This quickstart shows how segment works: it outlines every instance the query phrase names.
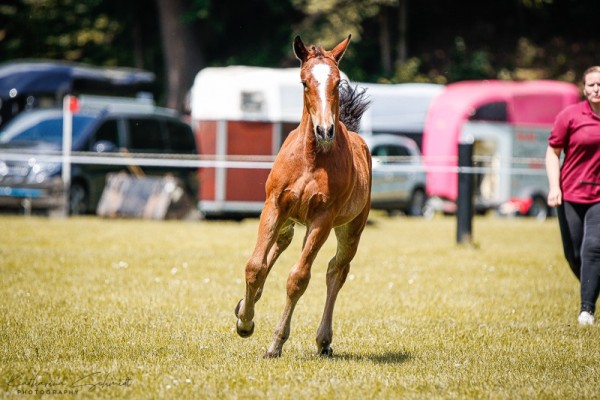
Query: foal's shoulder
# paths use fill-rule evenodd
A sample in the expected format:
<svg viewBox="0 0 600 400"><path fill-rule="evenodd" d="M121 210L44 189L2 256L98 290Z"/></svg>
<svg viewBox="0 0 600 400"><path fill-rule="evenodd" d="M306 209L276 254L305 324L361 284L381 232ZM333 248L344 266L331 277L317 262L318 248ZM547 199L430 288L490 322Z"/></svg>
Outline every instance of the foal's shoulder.
<svg viewBox="0 0 600 400"><path fill-rule="evenodd" d="M354 148L360 148L360 149L368 151L368 147L364 138L357 133L353 131L348 130L348 134L350 138L350 140Z"/></svg>
<svg viewBox="0 0 600 400"><path fill-rule="evenodd" d="M290 132L284 140L282 144L279 152L281 152L290 147L293 147L299 138L299 130L300 129L296 128Z"/></svg>

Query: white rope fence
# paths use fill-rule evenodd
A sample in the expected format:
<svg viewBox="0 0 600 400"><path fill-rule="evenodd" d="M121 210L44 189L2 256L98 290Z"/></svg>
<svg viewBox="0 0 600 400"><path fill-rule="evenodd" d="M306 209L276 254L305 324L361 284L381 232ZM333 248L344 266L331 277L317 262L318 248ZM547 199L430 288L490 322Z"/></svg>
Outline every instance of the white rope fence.
<svg viewBox="0 0 600 400"><path fill-rule="evenodd" d="M178 154L138 153L121 152L116 153L76 152L71 152L69 158L71 164L111 165L118 166L170 167L175 168L215 168L238 169L271 169L275 156L213 156L193 154L185 155ZM421 171L430 172L446 172L457 173L461 172L475 174L498 173L513 175L545 175L544 158L511 158L511 166L505 165L492 167L484 166L492 163L494 157L474 156L474 163L481 165L470 167L461 167L449 165L457 163L457 157L421 157L419 162L415 162L414 157L374 157L375 161L385 163L394 163L396 171L415 172ZM5 149L0 152L0 162L5 161L55 163L65 162L63 152L27 153Z"/></svg>

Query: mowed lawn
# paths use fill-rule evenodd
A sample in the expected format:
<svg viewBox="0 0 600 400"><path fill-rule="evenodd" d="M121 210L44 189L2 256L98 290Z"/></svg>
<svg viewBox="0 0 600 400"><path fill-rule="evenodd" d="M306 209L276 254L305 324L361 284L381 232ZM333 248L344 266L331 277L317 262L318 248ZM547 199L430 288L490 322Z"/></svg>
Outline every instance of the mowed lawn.
<svg viewBox="0 0 600 400"><path fill-rule="evenodd" d="M315 335L325 300L325 267L336 249L332 234L314 264L310 286L295 311L291 334L280 359L262 359L283 308L287 273L299 254L304 228L297 227L295 240L272 271L256 311L254 337L243 339L236 335L233 310L244 291L244 264L254 248L258 220L250 219L240 222L108 220L93 217L62 219L0 215L0 395L6 398L88 398L267 399L528 398L600 398L600 327L580 328L576 323L579 301L578 284L563 259L557 224L554 219L541 223L528 219L476 218L473 225L474 246L456 245L456 219L442 216L429 220L382 216L373 212L346 284L339 295L334 317L333 358L316 356Z"/></svg>

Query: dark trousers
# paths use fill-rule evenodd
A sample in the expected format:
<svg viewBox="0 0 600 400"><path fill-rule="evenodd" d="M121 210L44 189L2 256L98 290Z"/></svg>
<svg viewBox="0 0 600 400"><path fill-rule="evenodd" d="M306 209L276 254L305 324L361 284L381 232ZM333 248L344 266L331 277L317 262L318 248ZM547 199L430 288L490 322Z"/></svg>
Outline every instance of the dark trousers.
<svg viewBox="0 0 600 400"><path fill-rule="evenodd" d="M586 311L594 313L600 290L600 203L586 204L564 202L558 209L558 216L565 256L571 269L580 281L581 287L581 311Z"/></svg>

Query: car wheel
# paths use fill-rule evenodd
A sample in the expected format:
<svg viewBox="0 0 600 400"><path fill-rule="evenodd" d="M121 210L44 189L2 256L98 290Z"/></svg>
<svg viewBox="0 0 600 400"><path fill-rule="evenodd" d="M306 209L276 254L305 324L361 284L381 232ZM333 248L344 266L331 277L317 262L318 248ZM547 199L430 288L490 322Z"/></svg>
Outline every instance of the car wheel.
<svg viewBox="0 0 600 400"><path fill-rule="evenodd" d="M421 189L416 189L413 193L410 200L409 206L407 210L407 215L412 216L423 216L424 211L426 203L426 197L425 192Z"/></svg>
<svg viewBox="0 0 600 400"><path fill-rule="evenodd" d="M549 209L544 198L540 196L534 196L532 200L532 204L529 210L528 215L536 218L537 220L542 221L546 219L549 213Z"/></svg>
<svg viewBox="0 0 600 400"><path fill-rule="evenodd" d="M72 183L69 194L69 215L83 215L88 212L87 207L88 195L87 190L82 184L78 183Z"/></svg>

